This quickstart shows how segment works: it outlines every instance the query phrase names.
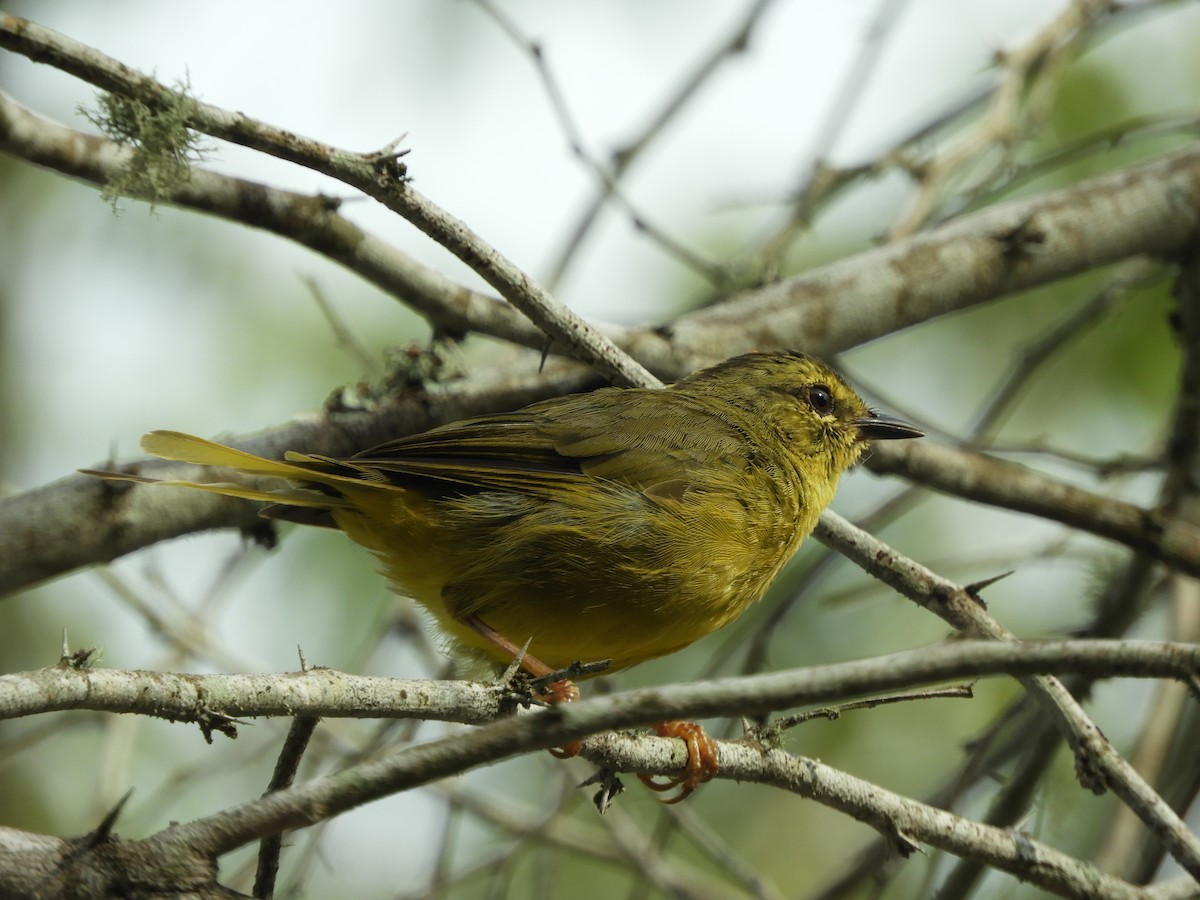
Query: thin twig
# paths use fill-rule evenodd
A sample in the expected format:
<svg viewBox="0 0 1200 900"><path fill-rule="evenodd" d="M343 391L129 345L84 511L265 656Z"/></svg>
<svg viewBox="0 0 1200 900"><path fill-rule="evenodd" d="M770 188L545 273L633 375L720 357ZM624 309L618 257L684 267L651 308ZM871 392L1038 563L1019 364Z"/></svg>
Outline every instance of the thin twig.
<svg viewBox="0 0 1200 900"><path fill-rule="evenodd" d="M266 793L281 790L293 784L302 758L319 721L317 717L299 716L293 720L280 752ZM274 894L282 842L282 832L264 837L261 841L256 874L252 895L256 898L271 898Z"/></svg>
<svg viewBox="0 0 1200 900"><path fill-rule="evenodd" d="M82 43L16 16L0 17L0 46L47 62L97 86L155 110L188 105L187 127L320 172L359 190L400 215L469 266L570 354L592 365L617 385L658 386L658 379L555 298L457 218L422 195L408 181L407 170L392 146L367 154L348 151L188 97Z"/></svg>
<svg viewBox="0 0 1200 900"><path fill-rule="evenodd" d="M620 183L625 172L641 151L715 71L718 63L733 52L744 49L754 24L771 0L756 0L741 28L735 30L733 39L722 43L717 52L708 57L679 93L668 101L664 108L638 138L614 155L612 168L607 166L590 151L559 82L550 68L545 48L522 33L514 21L490 0L474 1L530 59L534 66L555 115L572 151L596 177L598 189L575 228L568 232L568 240L550 269L546 284L551 288L561 283L568 267L606 202L611 202L626 213L636 228L649 236L667 253L712 282L721 284L725 279L722 268L703 258L651 222L622 191Z"/></svg>
<svg viewBox="0 0 1200 900"><path fill-rule="evenodd" d="M1075 753L1078 774L1082 785L1096 792L1112 789L1165 845L1175 861L1200 881L1200 840L1111 745L1059 680L1048 676L1033 676L1020 681L1056 722ZM1012 636L988 615L977 599L962 588L928 570L827 510L823 515L814 535L836 547L858 565L969 635L1004 641L1012 640Z"/></svg>

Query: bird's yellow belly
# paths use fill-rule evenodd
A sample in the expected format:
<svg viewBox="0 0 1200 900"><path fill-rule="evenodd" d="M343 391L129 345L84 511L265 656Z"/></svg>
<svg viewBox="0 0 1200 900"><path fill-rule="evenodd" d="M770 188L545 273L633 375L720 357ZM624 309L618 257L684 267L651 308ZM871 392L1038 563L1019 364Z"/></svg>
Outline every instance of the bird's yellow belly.
<svg viewBox="0 0 1200 900"><path fill-rule="evenodd" d="M681 649L735 618L762 595L797 543L795 528L780 529L782 516L758 503L759 518L749 517L744 501L708 496L665 506L626 488L601 497L589 496L587 508L499 493L442 502L435 516L420 516L420 510L393 513L387 552L369 543L363 528L350 521L338 523L352 536L378 553L396 590L415 598L460 643L500 663L508 663L503 653L461 622L473 614L519 647L532 638L528 652L553 668L608 659L611 672ZM365 529L378 541L380 528ZM407 544L414 552L395 552Z"/></svg>

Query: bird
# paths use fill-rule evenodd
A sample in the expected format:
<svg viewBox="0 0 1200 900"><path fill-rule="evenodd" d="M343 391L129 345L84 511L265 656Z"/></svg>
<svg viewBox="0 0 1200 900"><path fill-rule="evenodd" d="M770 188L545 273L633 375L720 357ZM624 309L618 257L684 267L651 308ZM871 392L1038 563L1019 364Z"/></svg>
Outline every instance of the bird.
<svg viewBox="0 0 1200 900"><path fill-rule="evenodd" d="M763 595L832 500L842 474L859 461L871 441L922 437L915 425L872 410L830 366L801 351L746 353L695 372L664 388L607 388L544 400L515 411L481 415L389 441L344 459L291 451L282 460L268 459L177 431L154 431L143 437L142 448L157 457L239 473L229 481L158 481L134 474L95 473L132 481L181 486L268 503L260 512L265 518L336 528L376 555L392 588L427 609L457 655L503 668L515 660L534 678L551 678L544 691L551 702L569 702L580 695L572 679L553 677L577 663L605 661L611 673L682 649L737 618ZM683 738L689 747L688 775L664 784L643 779L658 790L680 784L680 800L716 770L715 746L691 723L663 723L658 733Z"/></svg>

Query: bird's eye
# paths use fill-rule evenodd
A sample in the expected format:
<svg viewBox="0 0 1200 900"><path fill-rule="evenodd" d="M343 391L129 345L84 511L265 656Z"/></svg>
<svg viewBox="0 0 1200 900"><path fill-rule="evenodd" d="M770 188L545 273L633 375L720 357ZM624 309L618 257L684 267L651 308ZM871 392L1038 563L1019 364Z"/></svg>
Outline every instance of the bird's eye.
<svg viewBox="0 0 1200 900"><path fill-rule="evenodd" d="M826 386L819 385L809 388L807 397L810 405L819 415L826 415L832 413L834 404L831 392Z"/></svg>

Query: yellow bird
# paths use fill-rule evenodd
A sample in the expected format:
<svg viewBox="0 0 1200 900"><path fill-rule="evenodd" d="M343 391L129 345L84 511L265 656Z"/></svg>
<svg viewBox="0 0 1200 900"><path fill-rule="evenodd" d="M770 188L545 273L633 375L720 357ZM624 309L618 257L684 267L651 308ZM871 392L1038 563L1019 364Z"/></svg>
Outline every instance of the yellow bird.
<svg viewBox="0 0 1200 900"><path fill-rule="evenodd" d="M610 672L679 650L737 618L764 593L833 497L841 474L858 461L869 441L922 436L911 424L873 412L842 378L817 359L794 351L744 354L695 373L664 389L609 388L541 401L518 411L471 418L386 443L344 460L289 452L283 461L266 459L179 432L153 431L141 443L148 453L176 461L235 470L254 479L252 483L164 482L270 503L264 517L337 527L377 556L393 588L428 609L459 651L506 666L530 640L522 667L539 677L576 663L610 660ZM550 688L557 700L577 697L573 684L558 682Z"/></svg>

